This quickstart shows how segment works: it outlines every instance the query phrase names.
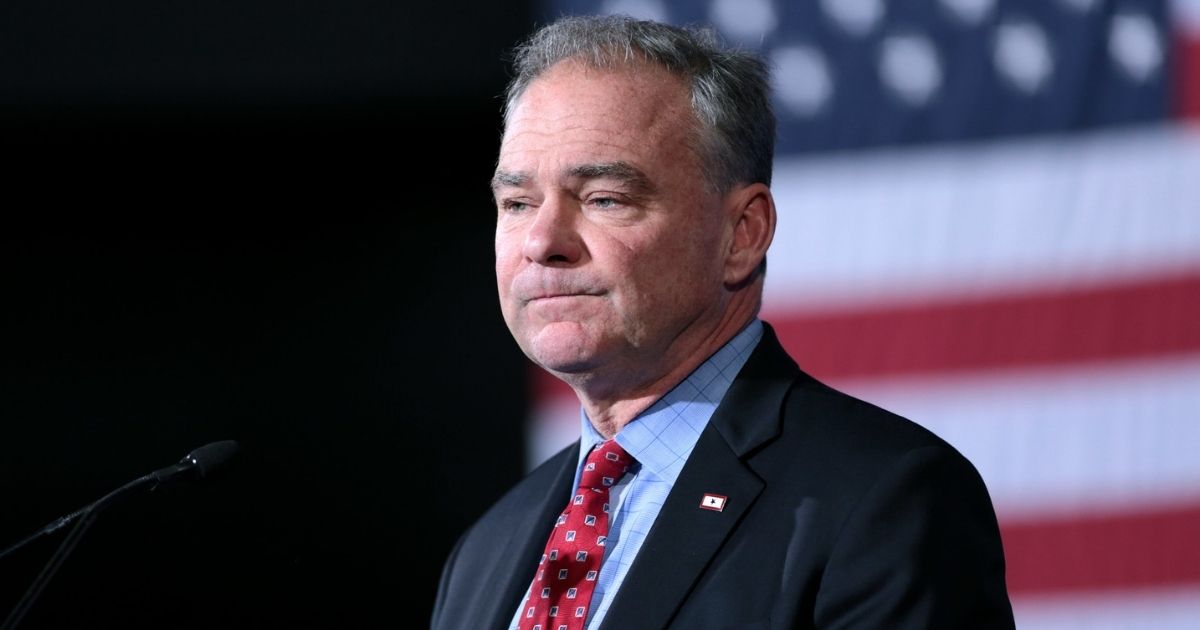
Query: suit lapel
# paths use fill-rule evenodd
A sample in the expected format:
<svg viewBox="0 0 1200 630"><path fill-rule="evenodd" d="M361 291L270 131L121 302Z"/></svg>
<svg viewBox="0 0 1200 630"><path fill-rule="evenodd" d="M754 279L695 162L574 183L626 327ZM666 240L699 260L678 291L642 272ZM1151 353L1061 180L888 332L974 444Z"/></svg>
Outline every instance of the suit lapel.
<svg viewBox="0 0 1200 630"><path fill-rule="evenodd" d="M702 434L603 620L602 628L664 628L706 565L746 510L762 491L763 483L738 460L720 435L710 425ZM728 497L724 510L719 512L700 508L702 497L707 493Z"/></svg>
<svg viewBox="0 0 1200 630"><path fill-rule="evenodd" d="M716 552L764 488L764 483L741 459L779 434L781 407L789 387L801 373L780 346L771 328L764 324L764 336L701 435L627 575L605 617L602 629L666 627ZM722 511L703 509L699 506L706 493L728 497Z"/></svg>
<svg viewBox="0 0 1200 630"><path fill-rule="evenodd" d="M551 529L558 515L566 507L570 494L580 445L576 442L557 456L549 465L554 474L539 503L531 509L518 513L508 524L509 532L498 532L498 538L507 538L507 544L497 546L496 551L500 555L493 591L495 595L489 605L481 608L483 622L477 627L506 628L531 582Z"/></svg>

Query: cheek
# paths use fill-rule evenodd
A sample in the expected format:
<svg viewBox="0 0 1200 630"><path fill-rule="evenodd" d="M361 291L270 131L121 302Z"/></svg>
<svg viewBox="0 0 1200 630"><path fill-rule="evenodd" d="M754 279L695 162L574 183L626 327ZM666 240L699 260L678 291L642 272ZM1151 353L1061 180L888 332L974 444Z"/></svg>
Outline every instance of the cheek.
<svg viewBox="0 0 1200 630"><path fill-rule="evenodd" d="M512 283L517 272L517 262L503 249L498 241L496 251L495 270L497 293L499 304L503 318L510 329L516 324L517 308L512 299Z"/></svg>
<svg viewBox="0 0 1200 630"><path fill-rule="evenodd" d="M510 238L505 238L498 234L495 243L495 271L501 296L506 296L509 283L515 274L520 258L513 254L517 251L513 248Z"/></svg>
<svg viewBox="0 0 1200 630"><path fill-rule="evenodd" d="M499 258L496 263L495 271L497 292L503 312L507 315L507 300L509 293L508 289L509 283L509 277Z"/></svg>
<svg viewBox="0 0 1200 630"><path fill-rule="evenodd" d="M638 288L636 297L642 309L668 320L686 316L716 297L722 284L721 266L710 235L681 232L674 238L666 239L645 250L644 254L631 261L629 267L636 276Z"/></svg>
<svg viewBox="0 0 1200 630"><path fill-rule="evenodd" d="M655 244L614 262L614 268L609 270L619 290L614 294L614 306L625 327L642 330L669 315L677 301L676 296L681 278L672 258L676 253Z"/></svg>

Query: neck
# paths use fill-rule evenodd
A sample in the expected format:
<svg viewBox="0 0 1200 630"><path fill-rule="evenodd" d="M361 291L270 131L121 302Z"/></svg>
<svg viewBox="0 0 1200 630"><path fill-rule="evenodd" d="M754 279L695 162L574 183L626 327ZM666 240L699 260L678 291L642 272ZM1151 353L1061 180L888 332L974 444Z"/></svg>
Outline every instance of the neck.
<svg viewBox="0 0 1200 630"><path fill-rule="evenodd" d="M713 325L693 331L686 331L678 337L657 369L631 379L627 373L606 381L596 376L568 381L578 397L594 428L606 439L611 439L625 426L681 382L754 319L760 302L738 292L724 313Z"/></svg>

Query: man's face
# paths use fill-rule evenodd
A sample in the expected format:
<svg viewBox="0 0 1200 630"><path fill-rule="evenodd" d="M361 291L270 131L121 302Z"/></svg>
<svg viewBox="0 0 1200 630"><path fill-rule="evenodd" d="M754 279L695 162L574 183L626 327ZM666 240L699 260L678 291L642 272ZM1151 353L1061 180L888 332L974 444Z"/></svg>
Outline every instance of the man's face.
<svg viewBox="0 0 1200 630"><path fill-rule="evenodd" d="M505 321L524 352L543 367L562 373L604 373L634 380L678 357L681 345L697 345L699 335L715 326L726 300L721 278L733 228L726 228L719 195L710 191L702 178L700 162L689 140L696 127L685 83L658 68L602 71L563 61L532 82L511 112L502 143L494 187L498 210L495 246L498 289Z"/></svg>

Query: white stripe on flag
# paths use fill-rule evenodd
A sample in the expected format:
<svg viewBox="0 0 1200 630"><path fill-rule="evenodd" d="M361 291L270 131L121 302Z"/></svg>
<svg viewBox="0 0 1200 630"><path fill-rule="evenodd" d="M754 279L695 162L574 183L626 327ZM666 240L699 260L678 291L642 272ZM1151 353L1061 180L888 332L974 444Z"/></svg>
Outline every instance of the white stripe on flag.
<svg viewBox="0 0 1200 630"><path fill-rule="evenodd" d="M976 465L988 486L1001 519L1060 514L1099 513L1141 506L1151 507L1200 497L1200 356L1109 363L1060 369L1031 369L974 376L939 375L925 380L903 379L836 383L839 387L922 424L958 448Z"/></svg>
<svg viewBox="0 0 1200 630"><path fill-rule="evenodd" d="M1186 34L1193 37L1200 36L1200 0L1171 0L1171 16L1174 23Z"/></svg>
<svg viewBox="0 0 1200 630"><path fill-rule="evenodd" d="M577 398L572 394L568 396L547 397L534 401L531 423L526 431L526 470L531 470L580 437L580 407Z"/></svg>
<svg viewBox="0 0 1200 630"><path fill-rule="evenodd" d="M1200 128L1175 126L1073 137L1013 141L966 147L909 149L783 161L776 165L774 191L779 211L779 226L769 257L765 312L836 309L849 304L952 294L973 295L1017 288L1100 282L1197 267L1200 259Z"/></svg>
<svg viewBox="0 0 1200 630"><path fill-rule="evenodd" d="M1087 593L1061 597L1026 597L1014 601L1014 613L1020 630L1131 630L1135 629L1172 630L1195 630L1200 622L1200 587L1174 589L1147 589L1143 590Z"/></svg>

